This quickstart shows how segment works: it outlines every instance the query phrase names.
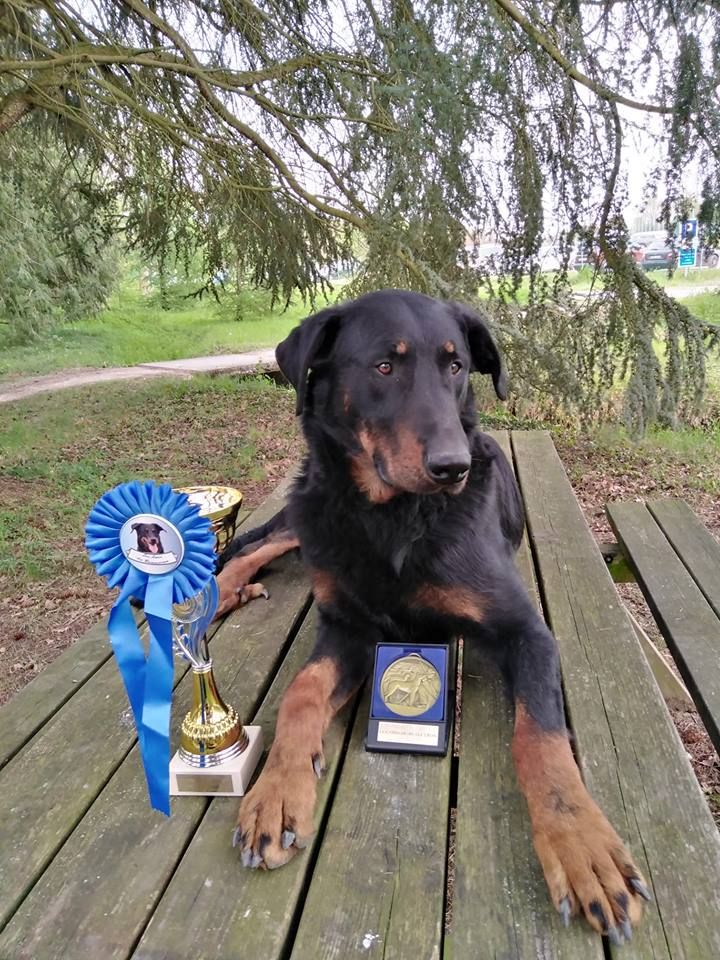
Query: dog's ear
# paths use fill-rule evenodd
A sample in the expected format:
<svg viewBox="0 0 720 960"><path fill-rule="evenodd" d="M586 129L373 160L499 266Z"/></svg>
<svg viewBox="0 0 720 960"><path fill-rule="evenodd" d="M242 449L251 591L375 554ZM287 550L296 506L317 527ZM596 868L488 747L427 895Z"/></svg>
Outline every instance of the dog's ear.
<svg viewBox="0 0 720 960"><path fill-rule="evenodd" d="M329 356L329 352L340 321L346 310L344 304L327 308L307 318L297 327L293 329L286 339L277 346L275 354L280 370L295 388L297 397L296 414L302 413L308 394L309 375L312 369Z"/></svg>
<svg viewBox="0 0 720 960"><path fill-rule="evenodd" d="M507 382L499 351L484 320L479 313L464 304L456 303L451 303L451 307L465 334L472 360L471 370L491 375L496 393L499 399L505 400L507 396Z"/></svg>
<svg viewBox="0 0 720 960"><path fill-rule="evenodd" d="M132 523L131 529L132 531L136 531L141 525L140 523L134 523L133 525Z"/></svg>

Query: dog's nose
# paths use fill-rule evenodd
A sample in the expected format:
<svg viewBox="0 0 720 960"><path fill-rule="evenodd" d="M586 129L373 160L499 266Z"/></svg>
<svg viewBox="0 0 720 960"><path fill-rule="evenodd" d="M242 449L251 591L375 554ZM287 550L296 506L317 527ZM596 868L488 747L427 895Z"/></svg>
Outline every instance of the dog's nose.
<svg viewBox="0 0 720 960"><path fill-rule="evenodd" d="M445 485L453 485L462 481L466 478L469 472L471 463L468 455L454 453L436 455L427 461L427 472L435 482Z"/></svg>

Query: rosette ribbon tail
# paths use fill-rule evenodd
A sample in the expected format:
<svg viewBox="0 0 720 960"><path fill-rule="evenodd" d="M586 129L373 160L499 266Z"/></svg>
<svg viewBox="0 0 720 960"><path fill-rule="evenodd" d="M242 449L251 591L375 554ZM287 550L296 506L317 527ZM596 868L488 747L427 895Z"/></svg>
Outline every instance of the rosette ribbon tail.
<svg viewBox="0 0 720 960"><path fill-rule="evenodd" d="M141 749L151 805L168 816L170 812L169 785L170 741L169 737L173 680L173 629L172 624L173 574L163 577L150 579L147 585L144 608L150 629L150 642L144 681L144 698L141 723L137 729L142 730Z"/></svg>
<svg viewBox="0 0 720 960"><path fill-rule="evenodd" d="M111 644L132 711L137 731L141 754L143 750L142 739L142 719L144 695L146 660L144 650L130 603L130 597L143 597L147 576L139 571L131 569L110 612L108 622L108 633Z"/></svg>

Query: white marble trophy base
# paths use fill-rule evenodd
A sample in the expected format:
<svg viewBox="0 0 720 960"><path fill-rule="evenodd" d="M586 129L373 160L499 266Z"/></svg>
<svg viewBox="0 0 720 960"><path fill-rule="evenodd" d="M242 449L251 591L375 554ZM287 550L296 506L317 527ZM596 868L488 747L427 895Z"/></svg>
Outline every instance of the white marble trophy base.
<svg viewBox="0 0 720 960"><path fill-rule="evenodd" d="M179 750L170 761L170 794L174 796L183 795L242 796L246 791L263 750L262 730L260 726L243 726L248 738L248 745L240 755L215 766L200 768L190 765L180 757Z"/></svg>

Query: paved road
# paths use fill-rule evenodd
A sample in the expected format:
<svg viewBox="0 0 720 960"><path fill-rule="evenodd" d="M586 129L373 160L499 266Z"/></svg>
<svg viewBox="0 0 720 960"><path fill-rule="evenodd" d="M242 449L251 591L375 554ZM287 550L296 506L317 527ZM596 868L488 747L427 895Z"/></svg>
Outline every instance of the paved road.
<svg viewBox="0 0 720 960"><path fill-rule="evenodd" d="M60 390L84 385L122 380L173 376L186 378L198 373L235 373L272 372L278 369L272 348L237 354L145 363L129 367L86 369L73 372L64 372L15 380L11 384L4 386L0 383L0 404L25 398L39 393Z"/></svg>

